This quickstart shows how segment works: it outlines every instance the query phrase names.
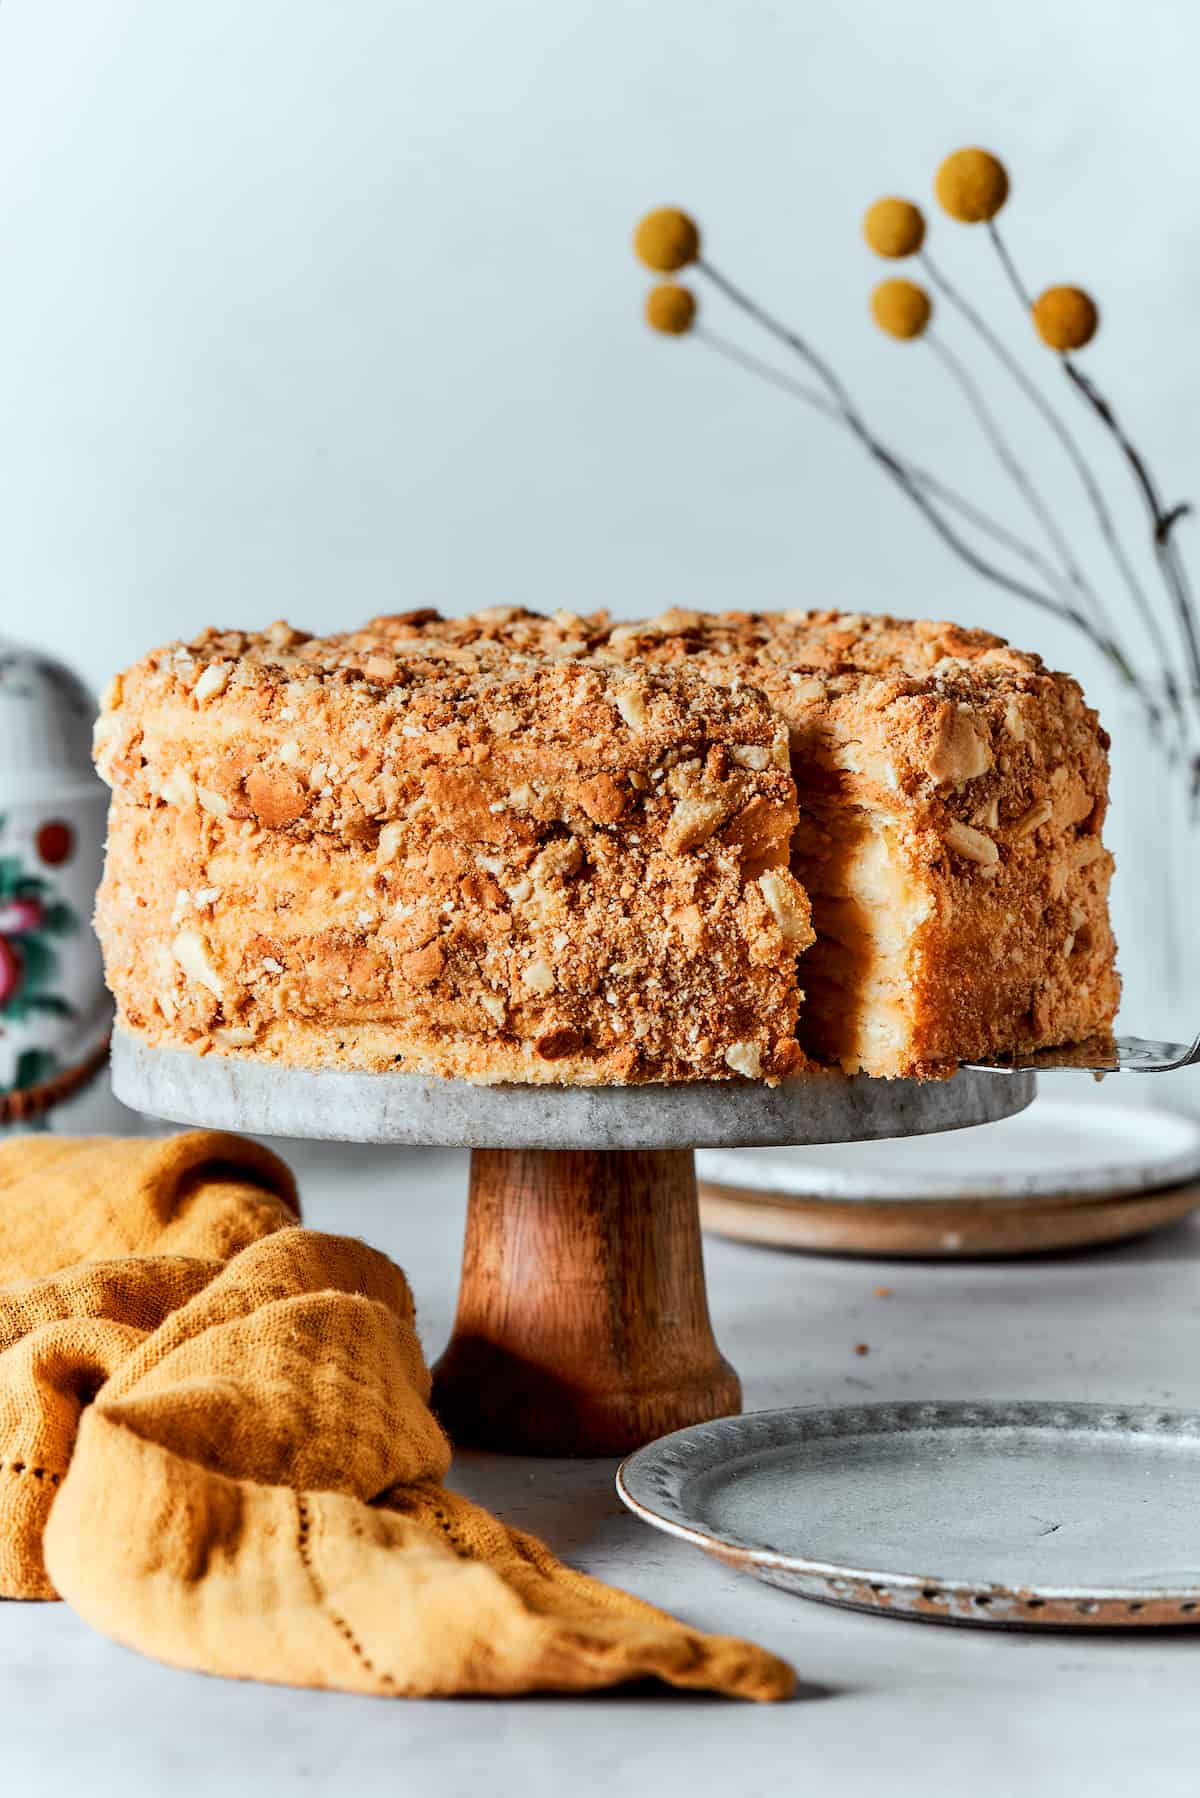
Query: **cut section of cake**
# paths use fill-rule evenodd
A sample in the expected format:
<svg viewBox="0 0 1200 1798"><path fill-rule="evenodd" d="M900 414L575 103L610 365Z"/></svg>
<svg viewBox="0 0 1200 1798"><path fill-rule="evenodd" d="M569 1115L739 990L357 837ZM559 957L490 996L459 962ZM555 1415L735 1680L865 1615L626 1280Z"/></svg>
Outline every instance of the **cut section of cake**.
<svg viewBox="0 0 1200 1798"><path fill-rule="evenodd" d="M1079 1041L1110 1028L1120 995L1107 902L1112 863L1101 837L1108 790L1107 738L1075 681L990 634L950 625L823 613L702 615L675 611L641 625L615 625L591 649L605 658L690 668L736 691L752 682L788 724L800 811L791 867L810 895L817 940L801 966L806 998L800 1041L812 1057L876 1075L931 1075L950 1071L958 1061Z"/></svg>
<svg viewBox="0 0 1200 1798"><path fill-rule="evenodd" d="M301 1065L538 1082L595 1083L748 1077L774 1081L799 1068L797 958L812 940L808 900L788 868L797 811L786 724L753 687L733 690L683 666L619 666L532 644L529 650L434 630L421 614L342 636L314 640L281 625L263 634L215 633L153 653L112 684L96 729L97 766L113 788L107 863L96 919L124 1027L151 1042Z"/></svg>

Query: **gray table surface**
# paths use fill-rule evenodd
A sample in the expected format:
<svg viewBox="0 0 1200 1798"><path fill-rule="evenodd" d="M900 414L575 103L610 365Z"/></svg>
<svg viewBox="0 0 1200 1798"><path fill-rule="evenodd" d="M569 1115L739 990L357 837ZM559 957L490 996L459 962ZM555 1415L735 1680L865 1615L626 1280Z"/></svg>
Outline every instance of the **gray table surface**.
<svg viewBox="0 0 1200 1798"><path fill-rule="evenodd" d="M1114 1637L989 1633L879 1619L805 1603L731 1572L635 1522L616 1501L611 1461L576 1463L460 1454L451 1481L508 1521L539 1533L565 1558L702 1626L752 1636L793 1661L805 1682L795 1703L763 1708L649 1691L571 1699L388 1701L241 1684L174 1672L109 1644L61 1605L0 1605L0 1790L46 1797L117 1794L420 1794L425 1798L516 1792L536 1798L650 1790L659 1798L717 1790L747 1798L796 1790L840 1794L1107 1795L1140 1788L1161 1798L1197 1793L1195 1708L1200 1687L1200 1632ZM1200 1404L1200 1223L1188 1223L1138 1245L1023 1264L905 1265L815 1259L710 1240L705 1247L717 1339L743 1375L748 1406L939 1397L1040 1397ZM363 1236L406 1266L418 1297L423 1340L434 1355L450 1331L464 1208L464 1154L308 1145L290 1147L310 1224ZM77 1127L113 1127L93 1106Z"/></svg>

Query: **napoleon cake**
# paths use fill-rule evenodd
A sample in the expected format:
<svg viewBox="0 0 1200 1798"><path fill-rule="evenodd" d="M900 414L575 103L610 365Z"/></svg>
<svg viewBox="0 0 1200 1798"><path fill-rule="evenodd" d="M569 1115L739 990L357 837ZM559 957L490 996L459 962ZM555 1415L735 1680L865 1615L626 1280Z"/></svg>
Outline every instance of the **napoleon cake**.
<svg viewBox="0 0 1200 1798"><path fill-rule="evenodd" d="M562 1084L781 1076L819 1063L884 1077L948 1075L960 1061L1080 1041L1110 1028L1120 994L1106 903L1112 863L1100 837L1107 801L1107 739L1075 682L985 631L831 612L705 614L675 610L635 623L499 607L448 621L427 610L377 618L357 632L312 639L281 624L262 634L214 633L152 653L112 685L97 726L97 765L113 787L108 859L96 917L124 1027L150 1042L296 1064Z"/></svg>
<svg viewBox="0 0 1200 1798"><path fill-rule="evenodd" d="M744 1077L774 1080L799 1069L797 956L813 941L807 898L788 868L797 811L786 724L752 686L731 690L681 665L614 665L541 646L470 645L419 616L346 635L312 639L281 624L262 634L215 633L152 653L111 685L96 730L97 766L112 788L108 852L96 919L123 1027L152 1044L302 1066L456 1076L478 1081L612 1083Z"/></svg>

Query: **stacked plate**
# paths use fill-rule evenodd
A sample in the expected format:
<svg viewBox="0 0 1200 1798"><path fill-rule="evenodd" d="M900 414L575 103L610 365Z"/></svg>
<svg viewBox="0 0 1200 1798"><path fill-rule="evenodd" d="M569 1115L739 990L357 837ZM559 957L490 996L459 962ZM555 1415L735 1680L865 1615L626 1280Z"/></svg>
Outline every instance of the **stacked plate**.
<svg viewBox="0 0 1200 1798"><path fill-rule="evenodd" d="M1159 1229L1200 1207L1200 1120L1162 1110L1040 1096L1025 1112L1002 1122L929 1137L809 1148L712 1151L697 1154L703 1227L719 1235L799 1249L876 1256L947 1258L1032 1253L1114 1241Z"/></svg>

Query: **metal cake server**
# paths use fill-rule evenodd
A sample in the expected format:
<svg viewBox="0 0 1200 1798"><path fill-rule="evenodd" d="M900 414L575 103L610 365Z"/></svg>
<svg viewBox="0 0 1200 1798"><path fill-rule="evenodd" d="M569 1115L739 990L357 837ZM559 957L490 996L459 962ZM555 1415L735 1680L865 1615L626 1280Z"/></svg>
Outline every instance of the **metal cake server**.
<svg viewBox="0 0 1200 1798"><path fill-rule="evenodd" d="M1132 1036L1093 1038L1079 1044L1022 1053L1018 1051L997 1059L965 1061L961 1066L979 1071L1007 1074L1031 1071L1037 1072L1084 1071L1097 1075L1112 1073L1166 1073L1200 1063L1200 1034L1188 1045Z"/></svg>

